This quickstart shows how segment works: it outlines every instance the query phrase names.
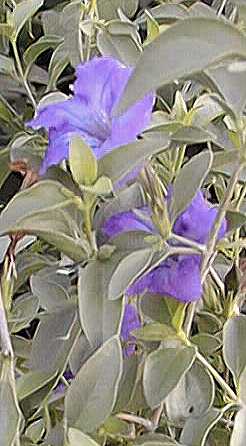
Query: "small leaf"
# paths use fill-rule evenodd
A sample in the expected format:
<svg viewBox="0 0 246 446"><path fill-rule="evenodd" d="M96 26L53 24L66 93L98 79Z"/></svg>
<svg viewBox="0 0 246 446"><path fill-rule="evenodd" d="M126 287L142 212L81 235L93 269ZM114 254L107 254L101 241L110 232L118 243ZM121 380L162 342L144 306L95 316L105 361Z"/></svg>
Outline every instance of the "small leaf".
<svg viewBox="0 0 246 446"><path fill-rule="evenodd" d="M80 24L81 14L83 10L83 6L80 0L71 1L67 6L65 6L62 12L62 21L64 32L64 46L65 50L69 56L70 61L72 66L75 67L81 62L82 45L81 38Z"/></svg>
<svg viewBox="0 0 246 446"><path fill-rule="evenodd" d="M211 408L208 412L200 417L195 418L191 417L187 420L181 434L180 441L181 439L182 444L186 444L190 446L205 446L207 437L210 431L213 427L220 419L223 415L223 411L217 409Z"/></svg>
<svg viewBox="0 0 246 446"><path fill-rule="evenodd" d="M86 144L84 140L77 136L72 138L69 149L69 158L70 168L74 179L79 185L83 184L88 186L93 185L97 178L97 161L91 148Z"/></svg>
<svg viewBox="0 0 246 446"><path fill-rule="evenodd" d="M158 350L150 353L145 362L143 379L144 391L146 399L150 407L153 408L162 402L174 388L178 383L183 375L190 369L195 359L196 350L192 347L186 347L182 348L167 348Z"/></svg>
<svg viewBox="0 0 246 446"><path fill-rule="evenodd" d="M38 10L43 4L43 0L23 0L22 2L16 5L13 12L9 16L9 23L13 28L13 33L12 37L15 41L16 40L22 28L27 21L32 18L32 17Z"/></svg>
<svg viewBox="0 0 246 446"><path fill-rule="evenodd" d="M224 326L223 331L223 354L225 362L227 366L233 374L234 378L237 383L241 374L246 366L246 350L241 346L244 345L246 334L246 316L240 315L227 320Z"/></svg>
<svg viewBox="0 0 246 446"><path fill-rule="evenodd" d="M186 208L190 203L200 188L211 167L213 157L212 152L208 151L204 151L199 154L195 156L182 168L173 185L173 190L171 204L171 214L172 220L174 223L177 218Z"/></svg>
<svg viewBox="0 0 246 446"><path fill-rule="evenodd" d="M150 263L153 255L152 249L142 249L129 254L123 259L117 267L113 274L109 284L108 295L109 300L115 300L119 298L125 291L128 287L143 272Z"/></svg>
<svg viewBox="0 0 246 446"><path fill-rule="evenodd" d="M87 433L92 432L104 422L111 413L115 403L119 384L122 372L122 357L121 346L117 337L113 337L106 342L94 355L90 357L80 370L71 384L65 398L65 415L69 427L75 427Z"/></svg>
<svg viewBox="0 0 246 446"><path fill-rule="evenodd" d="M26 74L26 77L32 65L37 59L40 55L41 54L49 49L55 49L59 44L62 40L59 36L51 35L47 35L41 37L34 43L28 47L23 56L26 66L27 64L25 76Z"/></svg>

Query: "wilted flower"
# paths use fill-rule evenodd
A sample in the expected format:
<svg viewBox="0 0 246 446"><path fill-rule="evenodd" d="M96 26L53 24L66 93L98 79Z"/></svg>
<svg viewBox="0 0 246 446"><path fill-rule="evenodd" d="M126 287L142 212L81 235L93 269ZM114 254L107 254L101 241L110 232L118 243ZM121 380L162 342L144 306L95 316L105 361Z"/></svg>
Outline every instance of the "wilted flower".
<svg viewBox="0 0 246 446"><path fill-rule="evenodd" d="M110 57L96 57L90 61L79 65L76 70L76 80L74 86L74 96L67 100L45 106L39 109L35 118L26 124L35 129L45 128L48 132L49 143L40 172L42 175L52 165L58 164L63 160L68 158L69 142L74 135L79 135L90 145L98 159L102 157L114 148L130 143L143 131L150 121L154 98L153 94L146 95L143 99L132 106L129 110L119 117L113 117L113 111L120 98L132 72L132 68L126 67L116 60Z"/></svg>
<svg viewBox="0 0 246 446"><path fill-rule="evenodd" d="M130 356L134 353L135 349L135 338L131 333L132 331L141 327L141 324L139 316L136 307L132 304L128 303L125 307L124 314L121 327L121 337L125 345L123 349L123 353L125 357L129 357Z"/></svg>
<svg viewBox="0 0 246 446"><path fill-rule="evenodd" d="M172 297L184 302L189 302L197 300L201 297L202 289L200 269L201 261L201 255L181 255L171 256L157 267L150 272L140 278L128 288L127 295L141 294L145 291ZM207 242L212 227L217 214L217 208L210 205L205 199L201 191L199 191L194 198L186 210L179 216L174 225L173 232L178 235L202 244ZM104 233L109 239L124 232L138 230L148 233L156 233L150 218L150 211L145 207L139 212L130 211L117 214L108 219L102 228ZM219 232L218 238L223 237L226 231L226 221L224 220ZM141 212L143 212L143 216L141 219Z"/></svg>

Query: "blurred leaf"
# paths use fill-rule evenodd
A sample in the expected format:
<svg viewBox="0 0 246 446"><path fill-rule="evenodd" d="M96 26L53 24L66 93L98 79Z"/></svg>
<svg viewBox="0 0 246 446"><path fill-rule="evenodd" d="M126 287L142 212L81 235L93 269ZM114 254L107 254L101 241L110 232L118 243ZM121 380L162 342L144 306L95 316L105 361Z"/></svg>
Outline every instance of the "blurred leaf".
<svg viewBox="0 0 246 446"><path fill-rule="evenodd" d="M97 442L95 441L90 437L85 434L79 430L74 428L70 428L68 431L68 446L99 446Z"/></svg>
<svg viewBox="0 0 246 446"><path fill-rule="evenodd" d="M22 0L21 2L16 5L13 11L14 12L10 14L8 18L9 23L13 28L13 30L12 39L16 40L22 28L27 21L32 18L32 17L38 10L43 4L43 0Z"/></svg>
<svg viewBox="0 0 246 446"><path fill-rule="evenodd" d="M199 333L191 337L192 343L193 343L198 346L199 351L200 351L203 355L208 356L212 354L218 350L221 346L221 342L219 338L211 334L207 333Z"/></svg>
<svg viewBox="0 0 246 446"><path fill-rule="evenodd" d="M163 150L167 149L169 143L169 139L166 135L162 135L160 139L155 141L147 140L143 140L139 141L120 147L116 150L114 150L106 155L100 159L98 163L99 171L99 176L104 175L110 177L112 181L116 181L122 178L126 174L132 171L136 166L141 165L142 162L152 155Z"/></svg>
<svg viewBox="0 0 246 446"><path fill-rule="evenodd" d="M0 218L0 234L13 233L20 231L24 231L29 234L34 234L43 238L49 243L54 244L59 249L76 261L81 260L85 253L82 240L75 238L75 234L80 232L76 221L77 215L77 207L73 204L78 198L70 191L57 182L48 180L37 183L31 187L16 194L2 212Z"/></svg>
<svg viewBox="0 0 246 446"><path fill-rule="evenodd" d="M154 341L162 341L171 338L177 338L177 334L174 329L170 326L162 323L150 323L138 329L133 331L133 333L136 338L140 340L153 342Z"/></svg>
<svg viewBox="0 0 246 446"><path fill-rule="evenodd" d="M246 316L242 315L233 317L226 321L223 330L223 354L225 362L228 367L232 373L236 382L237 382L241 374L246 366L246 350L242 348L242 346L246 337Z"/></svg>
<svg viewBox="0 0 246 446"><path fill-rule="evenodd" d="M168 396L165 401L169 420L175 424L183 421L190 417L199 417L206 413L213 403L215 391L215 386L212 378L206 369L198 363L194 363L184 376L181 379L175 388Z"/></svg>
<svg viewBox="0 0 246 446"><path fill-rule="evenodd" d="M192 347L184 347L182 348L170 348L160 349L150 353L145 362L143 381L145 397L150 407L153 408L162 402L174 388L178 383L183 375L188 371L194 362L196 350Z"/></svg>
<svg viewBox="0 0 246 446"><path fill-rule="evenodd" d="M0 187L1 187L9 174L10 173L9 168L9 149L7 148L5 149L1 149L0 152Z"/></svg>
<svg viewBox="0 0 246 446"><path fill-rule="evenodd" d="M32 349L30 357L30 366L32 370L50 372L48 373L53 373L58 370L62 371L67 363L70 352L79 334L80 328L76 320L76 309L75 305L68 304L59 311L47 315L42 318L35 333L32 344Z"/></svg>
<svg viewBox="0 0 246 446"><path fill-rule="evenodd" d="M3 363L1 374L0 385L0 435L1 441L4 446L13 446L19 438L20 434L21 424L21 420L22 416L21 413L16 396L13 372L9 363L6 359Z"/></svg>
<svg viewBox="0 0 246 446"><path fill-rule="evenodd" d="M29 325L36 315L38 311L39 306L38 299L34 296L28 293L27 293L14 300L9 318L9 322L11 330L11 333L15 333L20 331Z"/></svg>
<svg viewBox="0 0 246 446"><path fill-rule="evenodd" d="M60 37L55 35L45 35L47 36L42 36L34 43L29 46L25 52L23 56L26 66L26 75L25 73L26 77L32 65L37 59L41 54L49 49L55 49L61 42L62 41Z"/></svg>
<svg viewBox="0 0 246 446"><path fill-rule="evenodd" d="M94 154L92 150L82 138L77 136L72 138L69 149L69 162L71 171L74 179L79 185L83 184L89 186L95 182L97 178L97 161Z"/></svg>
<svg viewBox="0 0 246 446"><path fill-rule="evenodd" d="M115 406L114 407L114 412L118 412L122 410L126 409L127 405L131 398L137 380L138 366L138 358L135 354L130 357L125 359L123 363L123 370L119 386L118 394Z"/></svg>
<svg viewBox="0 0 246 446"><path fill-rule="evenodd" d="M182 444L189 446L205 446L207 437L210 431L213 427L220 419L223 415L223 412L217 409L211 408L208 412L200 417L193 418L191 417L187 420L181 434L180 441L181 439Z"/></svg>
<svg viewBox="0 0 246 446"><path fill-rule="evenodd" d="M138 0L97 0L97 6L100 19L101 18L102 18L106 20L111 20L118 17L117 11L118 11L119 7L127 16L132 17L136 11L138 6Z"/></svg>
<svg viewBox="0 0 246 446"><path fill-rule="evenodd" d="M48 70L49 72L49 80L47 88L47 92L51 91L56 89L56 84L58 79L66 67L69 63L69 56L66 51L64 43L59 44L53 53L50 61Z"/></svg>
<svg viewBox="0 0 246 446"><path fill-rule="evenodd" d="M118 332L122 309L122 301L113 302L108 300L108 285L112 274L119 256L115 253L110 259L103 261L98 260L88 263L86 267L80 269L78 286L79 300L79 310L81 325L92 347L97 347Z"/></svg>
<svg viewBox="0 0 246 446"><path fill-rule="evenodd" d="M216 144L216 135L214 135L210 132L204 129L194 126L184 126L179 129L173 133L171 137L173 141L178 142L189 144L198 144L203 142L214 141L215 141Z"/></svg>
<svg viewBox="0 0 246 446"><path fill-rule="evenodd" d="M68 5L64 7L62 14L62 21L64 32L64 48L69 56L70 62L73 67L76 67L81 61L81 57L82 45L81 38L80 23L81 15L83 10L83 6L80 0L74 0L76 1L71 1Z"/></svg>
<svg viewBox="0 0 246 446"><path fill-rule="evenodd" d="M16 73L14 60L11 58L2 54L0 54L0 73L2 73L6 75L8 75L15 78L17 76Z"/></svg>
<svg viewBox="0 0 246 446"><path fill-rule="evenodd" d="M121 61L126 65L134 66L135 65L140 53L140 46L133 34L126 28L125 34L122 34L111 32L110 31L109 25L108 28L100 31L97 36L97 44L101 54L106 56L110 56L115 58ZM122 26L124 22L119 22ZM128 21L124 23L128 26Z"/></svg>
<svg viewBox="0 0 246 446"><path fill-rule="evenodd" d="M228 210L226 214L227 228L228 231L233 231L243 226L246 222L246 217L245 213L237 211L232 211Z"/></svg>
<svg viewBox="0 0 246 446"><path fill-rule="evenodd" d="M220 59L235 53L244 57L246 54L246 41L245 37L238 29L228 22L216 19L208 18L190 18L178 21L175 25L170 27L145 48L138 60L136 68L131 78L128 83L120 102L118 106L118 113L121 114L131 105L141 98L148 92L162 85L164 85L182 77L189 76L208 67L210 65ZM190 48L192 48L192 57L186 57L190 52Z"/></svg>
<svg viewBox="0 0 246 446"><path fill-rule="evenodd" d="M70 284L70 280L69 277L63 274L59 274L56 267L53 268L47 267L37 273L31 276L30 284L32 292L39 299L39 303L41 307L52 313L53 312L62 309L68 302L70 298L68 291L68 288Z"/></svg>
<svg viewBox="0 0 246 446"><path fill-rule="evenodd" d="M93 432L98 427L102 424L111 413L116 399L119 384L122 372L122 359L121 346L117 337L113 337L106 342L101 348L97 350L95 354L84 364L71 384L65 398L65 415L69 426L76 427L87 433Z"/></svg>
<svg viewBox="0 0 246 446"><path fill-rule="evenodd" d="M153 250L145 248L131 253L127 257L123 258L113 273L109 284L108 295L109 300L116 300L125 292L129 285L133 283L136 278L140 276L149 265L153 256Z"/></svg>
<svg viewBox="0 0 246 446"><path fill-rule="evenodd" d="M171 214L173 223L181 213L185 210L192 200L200 188L210 169L212 162L213 157L212 152L208 151L204 151L199 154L193 157L188 163L184 165L173 184L173 188L171 204Z"/></svg>

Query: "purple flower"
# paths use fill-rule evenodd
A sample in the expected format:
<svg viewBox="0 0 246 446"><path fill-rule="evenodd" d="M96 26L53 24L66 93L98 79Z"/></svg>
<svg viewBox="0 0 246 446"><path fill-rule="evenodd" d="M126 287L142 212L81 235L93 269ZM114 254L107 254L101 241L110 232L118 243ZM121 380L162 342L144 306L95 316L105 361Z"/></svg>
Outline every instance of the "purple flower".
<svg viewBox="0 0 246 446"><path fill-rule="evenodd" d="M77 79L74 86L74 96L67 100L45 106L39 109L36 117L26 124L35 129L39 129L43 127L48 131L49 139L49 144L41 167L40 174L44 174L51 165L55 165L68 158L69 142L74 135L80 135L92 148L98 160L113 149L131 142L143 131L150 121L154 98L153 94L148 94L140 101L135 104L122 115L118 117L113 117L113 111L120 98L132 72L132 68L123 66L120 62L110 57L96 57L90 61L77 67L76 72Z"/></svg>
<svg viewBox="0 0 246 446"><path fill-rule="evenodd" d="M126 304L123 318L121 328L121 336L122 340L125 344L123 351L124 357L128 357L132 355L135 351L135 347L136 345L135 340L136 338L130 332L141 327L141 324L139 316L137 310L135 306L131 304Z"/></svg>
<svg viewBox="0 0 246 446"><path fill-rule="evenodd" d="M142 293L146 291L156 294L173 297L180 301L189 302L197 300L201 297L202 289L200 270L201 259L200 255L179 255L170 257L150 272L140 278L128 288L127 295L129 296ZM206 243L210 232L217 214L217 208L210 205L205 199L201 191L199 191L187 209L179 216L174 225L173 232L176 234L199 243ZM150 219L150 209L142 208L143 218L141 218L140 213L133 210L120 213L108 219L103 227L103 232L109 239L124 232L138 230L148 233L156 233ZM226 221L224 220L219 232L219 238L223 237L226 231Z"/></svg>

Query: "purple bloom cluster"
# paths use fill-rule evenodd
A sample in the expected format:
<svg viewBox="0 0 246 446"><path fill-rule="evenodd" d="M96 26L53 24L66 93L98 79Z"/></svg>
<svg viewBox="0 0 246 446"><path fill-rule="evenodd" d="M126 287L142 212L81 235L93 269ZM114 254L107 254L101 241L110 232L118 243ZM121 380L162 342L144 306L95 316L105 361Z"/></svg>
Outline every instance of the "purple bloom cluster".
<svg viewBox="0 0 246 446"><path fill-rule="evenodd" d="M36 117L26 124L34 129L44 128L48 131L49 141L48 147L39 173L43 175L50 166L59 164L63 160L68 158L69 142L73 136L80 135L91 147L98 160L113 149L134 141L150 122L154 98L154 94L149 94L130 108L122 115L118 117L113 117L113 111L120 98L132 72L132 68L123 66L120 62L110 57L96 57L90 61L79 65L76 70L76 80L74 86L74 96L67 100L45 106L39 109Z"/></svg>
<svg viewBox="0 0 246 446"><path fill-rule="evenodd" d="M150 272L140 278L127 289L127 296L144 293L146 290L150 293L173 297L182 302L190 302L198 300L201 296L202 292L201 275L200 273L201 255L178 255L170 257ZM204 245L207 241L217 213L217 208L210 205L205 199L201 191L199 191L187 209L179 216L174 225L173 232L177 235L181 236ZM139 212L135 214L134 210L117 214L108 219L104 224L103 231L109 239L124 232L137 230L144 231L148 234L156 232L150 218L147 221L146 216L150 211L145 208L141 210L144 214L142 220ZM219 233L219 238L223 237L226 231L226 221L224 220Z"/></svg>

